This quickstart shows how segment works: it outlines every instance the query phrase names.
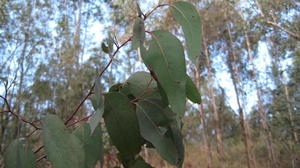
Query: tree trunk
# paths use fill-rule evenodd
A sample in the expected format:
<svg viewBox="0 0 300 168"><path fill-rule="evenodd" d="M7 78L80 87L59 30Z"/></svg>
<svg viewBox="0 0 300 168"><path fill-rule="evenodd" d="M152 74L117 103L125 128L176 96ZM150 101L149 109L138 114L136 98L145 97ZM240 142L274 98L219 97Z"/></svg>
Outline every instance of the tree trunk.
<svg viewBox="0 0 300 168"><path fill-rule="evenodd" d="M204 149L206 154L207 166L205 167L210 168L212 167L212 155L210 146L210 142L208 140L208 135L207 126L204 113L203 107L202 103L198 105L198 109L200 117L200 120L203 126L203 131ZM198 67L198 65L195 71L195 76L196 84L198 88L199 91L201 87L200 77L200 73Z"/></svg>
<svg viewBox="0 0 300 168"><path fill-rule="evenodd" d="M227 62L231 77L236 95L236 99L238 107L239 116L241 129L242 131L243 137L244 139L243 140L246 150L247 160L247 164L248 168L252 168L250 167L256 168L256 162L254 156L251 151L250 148L251 147L250 140L250 136L247 123L246 122L244 118L244 112L240 102L240 97L238 87L237 85L241 82L240 81L238 73L238 68L237 66L233 67L233 63L236 59L236 55L233 48L233 45L231 33L229 25L227 23L227 29L229 37L229 42L227 39L227 44L229 48L229 52L227 60Z"/></svg>
<svg viewBox="0 0 300 168"><path fill-rule="evenodd" d="M271 168L277 168L277 160L275 156L273 147L272 142L272 135L267 122L265 110L263 103L263 101L261 98L262 93L258 82L257 79L257 73L253 60L251 45L250 41L249 40L248 35L245 31L245 38L247 47L248 57L252 66L253 76L253 80L255 84L257 98L258 98L258 109L261 122L261 125L263 129L263 134L266 145L267 146L268 154L270 165Z"/></svg>
<svg viewBox="0 0 300 168"><path fill-rule="evenodd" d="M213 84L212 74L210 62L209 54L205 38L203 38L203 46L204 52L206 59L207 68L208 72L208 81L207 86L209 91L209 95L211 99L212 103L213 111L214 125L216 133L217 145L217 151L219 156L219 160L221 164L220 166L221 168L224 167L225 158L224 151L224 147L222 139L222 134L220 126L220 121L216 103L215 98L215 94Z"/></svg>

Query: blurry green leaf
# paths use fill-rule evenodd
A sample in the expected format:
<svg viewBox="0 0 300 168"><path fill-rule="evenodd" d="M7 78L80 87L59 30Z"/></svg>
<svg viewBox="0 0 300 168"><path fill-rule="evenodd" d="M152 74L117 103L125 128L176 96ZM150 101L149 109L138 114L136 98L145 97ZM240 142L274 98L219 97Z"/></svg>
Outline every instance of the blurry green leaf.
<svg viewBox="0 0 300 168"><path fill-rule="evenodd" d="M137 109L136 111L140 128L140 132L143 137L145 139L153 144L158 152L161 156L161 157L167 161L171 164L176 165L178 161L178 156L175 144L174 143L171 138L167 137L164 133L166 132L162 130L154 123L156 122L152 120L150 115L151 111L147 111L148 109L144 107L144 105L140 103L137 103Z"/></svg>
<svg viewBox="0 0 300 168"><path fill-rule="evenodd" d="M186 76L186 94L188 99L195 103L199 103L197 104L201 103L201 96L197 88L194 84L190 77L187 74Z"/></svg>
<svg viewBox="0 0 300 168"><path fill-rule="evenodd" d="M103 114L104 110L104 102L101 91L100 81L97 77L95 84L95 96L96 102L94 104L96 104L96 108L95 105L94 106L94 107L96 111L90 119L91 133L92 134L97 126L98 126Z"/></svg>
<svg viewBox="0 0 300 168"><path fill-rule="evenodd" d="M99 124L96 128L93 133L91 133L91 129L88 123L83 123L83 125L77 128L73 133L81 142L83 145L85 156L85 168L90 168L95 167L96 164L99 159L102 163L103 157L103 151L102 132L101 127Z"/></svg>
<svg viewBox="0 0 300 168"><path fill-rule="evenodd" d="M18 139L11 142L11 143L6 150L4 156L4 164L5 168L34 168L36 164L35 159L36 159L33 152L32 151L29 147L25 145L23 140Z"/></svg>
<svg viewBox="0 0 300 168"><path fill-rule="evenodd" d="M110 87L109 92L118 92L122 86L124 84L120 83L116 83L118 84L114 84L114 85Z"/></svg>
<svg viewBox="0 0 300 168"><path fill-rule="evenodd" d="M178 155L178 161L177 163L178 167L182 167L182 166L184 159L184 149L183 138L182 136L180 127L178 123L180 122L176 120L172 120L174 121L171 124L170 122L170 127L172 134L171 133L172 137L172 138L176 146L176 148Z"/></svg>
<svg viewBox="0 0 300 168"><path fill-rule="evenodd" d="M155 31L151 33L153 38L150 42L150 46L148 52L143 52L142 57L144 61L148 68L152 69L156 74L160 83L168 98L170 104L173 111L181 116L183 116L185 109L185 101L186 93L185 89L186 81L186 71L184 55L184 51L182 46L180 42L175 36L168 32L164 31Z"/></svg>
<svg viewBox="0 0 300 168"><path fill-rule="evenodd" d="M188 2L179 1L177 2L173 2L170 7L171 7L171 11L174 16L176 21L182 26L186 42L186 43L188 54L194 65L196 61L196 57L200 56L201 46L201 22L200 17L197 10L192 4Z"/></svg>
<svg viewBox="0 0 300 168"><path fill-rule="evenodd" d="M129 87L132 94L136 97L143 95L141 94L146 94L147 90L149 91L153 90L151 91L157 90L156 87L156 83L152 78L150 74L146 72L140 71L141 72L137 72L132 75L127 79L126 83Z"/></svg>
<svg viewBox="0 0 300 168"><path fill-rule="evenodd" d="M127 156L128 157L133 156L139 153L141 149L141 145L143 144L142 138L140 135L139 127L135 111L134 106L124 94L116 92L110 92L105 95L105 110L103 115L106 127L110 137L113 143L117 148L123 156Z"/></svg>
<svg viewBox="0 0 300 168"><path fill-rule="evenodd" d="M108 46L103 42L102 41L101 47L103 52L108 53L110 53L110 50Z"/></svg>
<svg viewBox="0 0 300 168"><path fill-rule="evenodd" d="M141 19L142 13L142 12L138 3L136 2L137 7L138 17L140 17Z"/></svg>
<svg viewBox="0 0 300 168"><path fill-rule="evenodd" d="M154 123L157 126L165 126L173 120L175 119L175 115L173 112L169 111L169 108L167 107L163 107L163 105L160 101L159 99L145 99L138 101L138 105L142 107L147 113L150 118Z"/></svg>
<svg viewBox="0 0 300 168"><path fill-rule="evenodd" d="M138 17L135 20L133 27L133 33L132 44L132 48L135 49L139 47L143 42L145 38L145 33L144 22L142 18Z"/></svg>
<svg viewBox="0 0 300 168"><path fill-rule="evenodd" d="M53 163L53 168L64 168L69 167L76 168L80 168L84 167L84 161L85 157L83 147L81 144L79 139L75 136L67 131L62 121L58 117L54 115L48 114L43 120L43 131L42 135L46 153L48 160Z"/></svg>

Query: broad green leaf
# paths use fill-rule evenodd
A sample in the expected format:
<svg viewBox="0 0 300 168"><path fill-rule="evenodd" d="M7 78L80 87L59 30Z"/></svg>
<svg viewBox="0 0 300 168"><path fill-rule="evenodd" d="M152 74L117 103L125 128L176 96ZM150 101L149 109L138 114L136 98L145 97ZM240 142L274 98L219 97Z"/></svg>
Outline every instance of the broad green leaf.
<svg viewBox="0 0 300 168"><path fill-rule="evenodd" d="M176 21L181 25L184 33L186 43L188 54L194 65L196 61L196 57L200 56L201 46L201 20L199 14L197 10L192 4L188 2L179 1L177 2L173 2L170 7L171 7L171 11L174 16Z"/></svg>
<svg viewBox="0 0 300 168"><path fill-rule="evenodd" d="M95 167L95 165L99 159L102 163L103 157L103 151L102 132L101 127L99 124L96 128L93 133L90 132L92 132L89 124L85 123L83 123L83 125L77 128L73 133L81 142L83 146L85 155L85 168L90 168Z"/></svg>
<svg viewBox="0 0 300 168"><path fill-rule="evenodd" d="M143 42L145 39L145 33L144 22L142 18L138 17L135 20L133 27L133 33L132 44L132 48L135 49L139 47Z"/></svg>
<svg viewBox="0 0 300 168"><path fill-rule="evenodd" d="M162 103L161 103L159 99L144 99L139 101L138 100L138 105L142 107L147 113L150 118L154 123L157 126L167 126L171 121L175 119L175 115L174 113L170 111L168 107L164 107Z"/></svg>
<svg viewBox="0 0 300 168"><path fill-rule="evenodd" d="M5 168L34 168L36 164L35 159L36 161L34 154L31 149L26 145L25 144L23 140L18 139L13 141L12 142L8 147L5 152L4 157L4 164Z"/></svg>
<svg viewBox="0 0 300 168"><path fill-rule="evenodd" d="M96 101L94 107L95 111L96 111L90 119L91 133L92 134L97 126L98 126L103 114L104 110L104 102L101 91L100 86L100 81L97 77L95 84L95 97Z"/></svg>
<svg viewBox="0 0 300 168"><path fill-rule="evenodd" d="M143 104L137 103L136 106L137 106L137 110L136 111L139 123L140 128L140 132L144 139L145 139L153 144L153 145L161 156L161 157L167 161L171 164L176 165L178 164L178 156L176 146L171 138L166 136L164 130L160 129L155 123L152 119L150 115L151 111L147 111L147 107L146 109Z"/></svg>
<svg viewBox="0 0 300 168"><path fill-rule="evenodd" d="M129 86L130 92L136 97L144 96L144 95L157 91L157 87L156 83L152 78L150 74L146 72L140 71L141 72L137 72L130 76L125 83Z"/></svg>
<svg viewBox="0 0 300 168"><path fill-rule="evenodd" d="M84 161L85 157L83 147L78 138L72 134L71 134L66 130L65 126L61 120L56 116L49 113L43 120L43 131L42 135L46 153L48 160L53 163L53 168L64 168L69 167L76 168L80 168L84 167Z"/></svg>
<svg viewBox="0 0 300 168"><path fill-rule="evenodd" d="M190 77L187 74L186 76L186 94L188 99L195 103L199 103L197 104L201 103L201 96L197 88L194 84Z"/></svg>
<svg viewBox="0 0 300 168"><path fill-rule="evenodd" d="M133 104L131 104L129 100L124 94L116 92L112 92L105 94L105 110L103 115L106 127L110 137L113 143L117 148L123 156L127 156L128 157L133 156L139 153L141 149L141 145L143 144L142 138L140 135L139 127L135 111L135 108Z"/></svg>
<svg viewBox="0 0 300 168"><path fill-rule="evenodd" d="M186 93L185 89L186 81L186 69L184 55L184 51L182 46L180 42L175 36L168 32L164 31L153 31L152 34L152 39L150 42L150 46L148 52L142 54L143 61L144 61L148 68L153 70L156 74L161 85L166 94L172 110L179 115L183 116L185 109L185 101Z"/></svg>

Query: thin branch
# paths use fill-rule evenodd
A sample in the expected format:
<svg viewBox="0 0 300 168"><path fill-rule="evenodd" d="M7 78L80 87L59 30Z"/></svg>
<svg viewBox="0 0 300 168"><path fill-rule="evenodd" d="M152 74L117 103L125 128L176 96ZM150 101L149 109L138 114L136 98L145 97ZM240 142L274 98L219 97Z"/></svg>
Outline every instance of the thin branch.
<svg viewBox="0 0 300 168"><path fill-rule="evenodd" d="M73 118L79 110L80 108L92 93L95 87L95 82L94 82L91 88L88 93L79 104L76 108L75 110L70 117L66 120L64 124L67 125ZM111 64L114 58L118 51L130 41L131 41L132 37L132 36L129 38L123 43L118 47L117 47L116 51L112 54L112 57L111 57L109 62L105 67L100 73L97 77L96 81L97 80L103 75L103 74Z"/></svg>
<svg viewBox="0 0 300 168"><path fill-rule="evenodd" d="M32 136L38 129L34 129L32 132L25 136L28 138Z"/></svg>
<svg viewBox="0 0 300 168"><path fill-rule="evenodd" d="M35 161L38 162L42 160L48 158L46 157L48 156L44 155L42 156Z"/></svg>
<svg viewBox="0 0 300 168"><path fill-rule="evenodd" d="M66 128L68 128L74 125L76 125L76 124L81 122L84 121L88 120L94 113L92 113L92 114L88 116L78 120L66 126Z"/></svg>
<svg viewBox="0 0 300 168"><path fill-rule="evenodd" d="M35 149L34 153L38 153L40 150L44 148L44 145L40 146L36 151Z"/></svg>
<svg viewBox="0 0 300 168"><path fill-rule="evenodd" d="M300 42L300 35L298 35L295 33L289 30L284 27L281 26L277 23L270 21L266 21L266 23L278 28L285 32L297 40L299 40Z"/></svg>
<svg viewBox="0 0 300 168"><path fill-rule="evenodd" d="M157 6L148 13L149 14L144 15L144 20L145 20L156 10L160 7L167 6L171 5L169 4L161 4Z"/></svg>
<svg viewBox="0 0 300 168"><path fill-rule="evenodd" d="M7 106L8 110L2 111L1 110L1 114L2 112L6 112L10 113L18 119L24 122L25 123L29 124L30 125L36 129L39 130L42 128L37 127L34 123L29 121L25 119L21 116L17 114L12 111L9 103L8 102L7 98L4 97L0 95L0 98L2 98Z"/></svg>

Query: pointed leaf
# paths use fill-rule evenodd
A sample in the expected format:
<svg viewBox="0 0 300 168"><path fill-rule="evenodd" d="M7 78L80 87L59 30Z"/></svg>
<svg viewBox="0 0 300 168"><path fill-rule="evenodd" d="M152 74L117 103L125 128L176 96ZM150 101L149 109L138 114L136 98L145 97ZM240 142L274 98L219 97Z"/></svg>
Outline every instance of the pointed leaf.
<svg viewBox="0 0 300 168"><path fill-rule="evenodd" d="M144 138L148 141L152 143L161 156L163 158L171 164L176 165L178 160L178 156L177 152L176 147L172 139L168 137L164 134L165 132L160 129L151 118L150 114L149 116L150 111L147 111L147 107L146 109L143 104L139 103L137 103L137 109L136 111L139 123L140 128L140 132L143 137Z"/></svg>
<svg viewBox="0 0 300 168"><path fill-rule="evenodd" d="M64 168L69 167L76 168L80 168L84 167L84 160L85 158L84 151L79 139L75 136L67 131L63 123L56 115L48 114L43 120L43 131L42 135L45 148L47 157L48 160L53 163L53 168Z"/></svg>
<svg viewBox="0 0 300 168"><path fill-rule="evenodd" d="M170 127L172 134L171 133L172 137L172 138L176 146L177 151L178 155L178 161L177 165L178 167L182 167L183 162L184 158L184 148L183 139L178 122L177 120L173 120L173 121L174 122L170 123Z"/></svg>
<svg viewBox="0 0 300 168"><path fill-rule="evenodd" d="M25 145L23 140L17 139L18 140L14 140L8 147L5 152L4 158L5 156L4 162L5 168L32 168L36 167L35 164L36 163L35 160L36 159L33 152L32 151L29 147Z"/></svg>
<svg viewBox="0 0 300 168"><path fill-rule="evenodd" d="M105 95L105 110L103 115L106 127L110 137L113 143L122 154L124 156L130 157L135 155L139 153L141 149L141 145L143 144L142 138L140 135L139 127L133 104L131 104L128 98L124 94L116 92L111 92Z"/></svg>
<svg viewBox="0 0 300 168"><path fill-rule="evenodd" d="M197 104L201 103L201 96L197 88L190 77L187 74L186 76L186 80L187 78L186 85L186 94L188 99L195 103L199 103Z"/></svg>
<svg viewBox="0 0 300 168"><path fill-rule="evenodd" d="M91 129L89 124L85 123L83 123L83 125L79 127L75 130L73 134L80 140L82 145L83 145L85 156L85 168L90 168L95 167L96 164L98 160L102 161L103 155L103 148L102 135L102 131L100 125L97 126L93 133L91 133Z"/></svg>
<svg viewBox="0 0 300 168"><path fill-rule="evenodd" d="M135 20L133 27L133 33L132 44L132 48L135 49L139 47L144 41L145 37L145 33L144 22L142 18L138 17Z"/></svg>
<svg viewBox="0 0 300 168"><path fill-rule="evenodd" d="M197 57L200 55L201 47L201 22L200 17L197 10L192 4L188 2L179 1L177 2L173 2L171 6L171 11L174 16L176 21L182 26L186 42L186 43L188 54L193 63L195 64L196 60L196 56Z"/></svg>
<svg viewBox="0 0 300 168"><path fill-rule="evenodd" d="M147 66L155 72L161 85L163 89L167 95L172 110L176 113L182 116L185 110L185 101L186 93L185 89L186 79L186 69L185 64L184 53L183 48L180 42L175 36L168 32L164 31L155 31L151 33L153 38L150 42L150 46L148 52L142 55L143 60Z"/></svg>

